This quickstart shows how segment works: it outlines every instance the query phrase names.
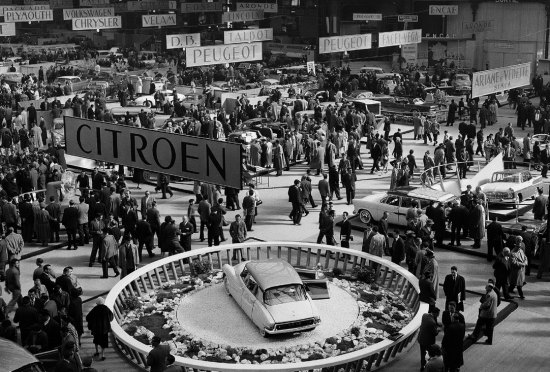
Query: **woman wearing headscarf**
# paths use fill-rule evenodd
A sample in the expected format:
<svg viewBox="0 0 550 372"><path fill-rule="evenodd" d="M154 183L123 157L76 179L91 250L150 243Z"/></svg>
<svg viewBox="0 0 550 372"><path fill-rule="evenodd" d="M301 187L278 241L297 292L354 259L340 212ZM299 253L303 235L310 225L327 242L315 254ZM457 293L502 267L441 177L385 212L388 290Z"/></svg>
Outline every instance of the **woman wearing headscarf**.
<svg viewBox="0 0 550 372"><path fill-rule="evenodd" d="M104 349L108 347L108 335L111 329L110 323L113 319L113 313L105 304L105 300L100 296L96 301L96 306L90 311L86 317L86 321L88 322L88 328L93 336L93 342L95 346L96 354L95 352L94 357L101 355L101 360L105 360Z"/></svg>
<svg viewBox="0 0 550 372"><path fill-rule="evenodd" d="M513 293L514 288L517 287L518 293L520 299L524 299L524 295L522 289L525 282L525 268L527 264L527 258L525 252L525 246L523 242L523 238L520 236L516 236L515 246L511 253L511 262L510 283L509 292Z"/></svg>

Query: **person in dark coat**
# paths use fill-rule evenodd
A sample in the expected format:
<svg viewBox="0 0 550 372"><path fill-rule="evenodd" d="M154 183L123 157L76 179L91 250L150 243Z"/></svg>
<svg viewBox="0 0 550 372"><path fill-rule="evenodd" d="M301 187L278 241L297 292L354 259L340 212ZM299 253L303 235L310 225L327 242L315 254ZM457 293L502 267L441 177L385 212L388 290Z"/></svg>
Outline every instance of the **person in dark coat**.
<svg viewBox="0 0 550 372"><path fill-rule="evenodd" d="M180 244L184 250L186 252L191 250L191 238L194 231L194 228L192 224L191 224L187 215L184 215L182 221L179 226L179 229L181 233L180 238Z"/></svg>
<svg viewBox="0 0 550 372"><path fill-rule="evenodd" d="M417 339L420 347L421 369L424 369L426 362L425 356L426 356L427 347L436 343L436 337L439 332L438 327L437 319L439 315L440 309L434 306L430 306L429 312L422 315L421 324L419 330Z"/></svg>
<svg viewBox="0 0 550 372"><path fill-rule="evenodd" d="M341 224L340 237L341 247L349 248L350 247L350 243L349 242L353 239L352 234L352 229L351 224L348 218L349 215L348 212L343 212L343 219Z"/></svg>
<svg viewBox="0 0 550 372"><path fill-rule="evenodd" d="M456 246L461 246L460 240L461 236L461 231L463 232L464 227L468 220L469 211L465 206L461 205L455 204L452 209L449 215L449 218L452 224L451 241L450 245L453 246L456 239Z"/></svg>
<svg viewBox="0 0 550 372"><path fill-rule="evenodd" d="M419 285L420 293L419 297L420 301L430 304L430 305L435 306L437 300L437 296L431 279L431 273L427 271L423 273L423 277L419 281Z"/></svg>
<svg viewBox="0 0 550 372"><path fill-rule="evenodd" d="M511 266L510 249L506 246L498 255L493 265L495 280L496 278L495 286L497 289L502 291L503 297L507 300L511 299L511 296L509 294L509 279L511 270Z"/></svg>
<svg viewBox="0 0 550 372"><path fill-rule="evenodd" d="M80 292L77 288L72 288L69 293L70 297L70 304L67 310L69 317L73 319L72 323L77 331L79 338L79 343L81 337L84 332L83 323L83 319L82 300L80 296Z"/></svg>
<svg viewBox="0 0 550 372"><path fill-rule="evenodd" d="M25 341L30 333L32 326L39 323L39 314L36 308L30 305L30 298L26 296L22 300L22 306L18 307L15 313L13 321L18 324L21 332L21 339L23 342L23 346L26 346Z"/></svg>
<svg viewBox="0 0 550 372"><path fill-rule="evenodd" d="M105 360L104 349L108 347L108 335L111 329L110 324L113 319L113 313L104 303L104 299L100 296L96 301L96 306L87 314L86 319L88 323L88 328L93 336L93 342L95 346L96 353L93 356L97 356L101 355L101 360Z"/></svg>
<svg viewBox="0 0 550 372"><path fill-rule="evenodd" d="M427 216L435 222L433 227L435 242L435 247L439 248L443 246L443 240L446 230L446 220L444 207L440 201L431 213L433 217Z"/></svg>
<svg viewBox="0 0 550 372"><path fill-rule="evenodd" d="M487 243L488 249L487 260L492 262L493 258L493 250L498 256L503 248L503 240L505 239L505 235L503 231L502 227L497 221L496 215L492 216L492 221L487 227Z"/></svg>
<svg viewBox="0 0 550 372"><path fill-rule="evenodd" d="M69 207L64 210L62 219L62 223L65 227L67 233L68 243L67 249L71 249L71 245L74 249L78 249L77 241L78 219L78 210L75 206L74 200L69 200Z"/></svg>
<svg viewBox="0 0 550 372"><path fill-rule="evenodd" d="M218 246L220 243L220 238L219 227L222 221L222 217L220 213L216 209L212 208L207 222L208 234L208 246L211 247L214 243L214 246Z"/></svg>
<svg viewBox="0 0 550 372"><path fill-rule="evenodd" d="M289 201L292 205L292 209L289 216L293 221L294 225L299 225L302 217L302 208L303 202L301 189L300 184L301 186L300 180L296 179L293 185L289 187L288 192ZM305 210L306 215L310 213Z"/></svg>
<svg viewBox="0 0 550 372"><path fill-rule="evenodd" d="M463 356L463 342L465 334L465 324L460 321L460 314L454 313L451 317L451 323L445 327L444 334L442 341L443 359L446 370L451 371L458 371L464 363Z"/></svg>
<svg viewBox="0 0 550 372"><path fill-rule="evenodd" d="M447 308L448 303L452 301L456 303L459 311L463 311L464 309L463 301L465 301L465 281L464 277L458 274L458 268L455 266L451 266L451 274L446 275L443 285L443 287L446 298L445 308Z"/></svg>
<svg viewBox="0 0 550 372"><path fill-rule="evenodd" d="M342 179L342 183L346 190L346 193L347 205L350 205L355 197L355 183L357 179L356 173L352 172L350 168L346 173L343 173L341 179Z"/></svg>
<svg viewBox="0 0 550 372"><path fill-rule="evenodd" d="M546 213L546 207L548 203L548 199L547 197L543 195L543 190L542 188L538 188L538 195L535 199L532 212L533 212L535 221L536 220L543 220Z"/></svg>
<svg viewBox="0 0 550 372"><path fill-rule="evenodd" d="M59 323L55 319L51 317L51 315L48 310L45 309L40 312L40 320L42 324L42 328L48 336L48 350L52 350L60 346L62 341L61 332L61 327Z"/></svg>
<svg viewBox="0 0 550 372"><path fill-rule="evenodd" d="M399 233L399 231L397 228L394 232L394 238L390 252L391 254L391 261L396 264L400 265L403 260L405 257L405 245L404 241Z"/></svg>
<svg viewBox="0 0 550 372"><path fill-rule="evenodd" d="M143 215L141 220L137 221L136 228L135 236L138 241L138 254L140 262L142 261L142 255L143 247L145 246L150 259L156 255L152 252L153 246L153 240L154 236L152 231L151 226L146 220L147 216Z"/></svg>

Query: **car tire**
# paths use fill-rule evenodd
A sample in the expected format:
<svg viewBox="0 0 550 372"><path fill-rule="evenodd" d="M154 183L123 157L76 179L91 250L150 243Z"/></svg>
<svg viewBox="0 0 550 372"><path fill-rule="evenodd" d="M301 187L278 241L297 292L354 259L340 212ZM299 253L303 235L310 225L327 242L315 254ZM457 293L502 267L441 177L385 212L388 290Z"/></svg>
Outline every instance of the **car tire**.
<svg viewBox="0 0 550 372"><path fill-rule="evenodd" d="M152 102L148 100L147 99L144 103L145 108L146 107L150 107L152 106Z"/></svg>
<svg viewBox="0 0 550 372"><path fill-rule="evenodd" d="M224 278L224 286L226 294L231 297L231 292L230 294L229 288L228 279L226 275Z"/></svg>
<svg viewBox="0 0 550 372"><path fill-rule="evenodd" d="M365 224L368 224L373 222L373 219L371 213L367 210L363 210L365 209L361 210L358 213L360 221Z"/></svg>
<svg viewBox="0 0 550 372"><path fill-rule="evenodd" d="M269 333L266 332L264 328L260 328L259 331L260 335L265 338L268 338L269 337Z"/></svg>

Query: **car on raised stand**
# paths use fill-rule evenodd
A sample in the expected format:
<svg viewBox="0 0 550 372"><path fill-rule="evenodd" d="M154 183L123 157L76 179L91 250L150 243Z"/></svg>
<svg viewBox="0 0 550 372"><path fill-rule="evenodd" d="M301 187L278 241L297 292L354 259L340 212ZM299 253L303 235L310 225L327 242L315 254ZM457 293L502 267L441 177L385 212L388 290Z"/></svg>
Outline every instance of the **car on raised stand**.
<svg viewBox="0 0 550 372"><path fill-rule="evenodd" d="M407 226L406 214L408 209L419 204L424 211L426 207L437 202L445 203L458 199L453 194L428 188L420 187L411 187L407 186L385 192L375 193L353 201L355 213L359 216L360 221L366 224L375 223L381 219L384 212L388 212L388 222L395 225L403 226Z"/></svg>
<svg viewBox="0 0 550 372"><path fill-rule="evenodd" d="M56 86L60 84L62 89L66 84L68 82L69 82L72 89L73 93L79 92L87 90L90 83L90 81L81 79L79 76L62 76L55 79L53 84Z"/></svg>
<svg viewBox="0 0 550 372"><path fill-rule="evenodd" d="M134 101L135 106L151 107L155 106L155 101L154 94L149 94L151 95L143 95L139 97L137 97ZM172 102L174 97L173 95L173 91L171 90L165 90L160 92L164 94L165 98L168 102ZM182 101L186 99L186 95L179 93L177 93L178 97L178 99ZM189 103L186 107L190 106L190 103Z"/></svg>
<svg viewBox="0 0 550 372"><path fill-rule="evenodd" d="M439 108L437 104L424 102L421 98L414 98L398 96L392 98L375 97L371 99L381 101L381 106L382 114L390 116L411 116L422 113L425 116L435 119L440 122L446 120L447 110Z"/></svg>
<svg viewBox="0 0 550 372"><path fill-rule="evenodd" d="M269 119L265 118L253 118L255 119L250 119L243 122L242 127L244 129L249 129L256 130L262 134L265 138L272 140L283 137L284 133L288 131L287 125L285 123L275 122Z"/></svg>
<svg viewBox="0 0 550 372"><path fill-rule="evenodd" d="M231 296L244 312L258 328L261 335L266 337L270 335L294 333L314 330L321 322L318 310L314 304L301 278L292 265L286 261L278 259L270 259L258 261L245 261L233 266L227 264L223 265L224 283L227 294Z"/></svg>
<svg viewBox="0 0 550 372"><path fill-rule="evenodd" d="M188 93L190 94L185 94L184 98L180 101L182 101L182 105L188 110L193 103L196 106L200 105L204 105L205 97L204 95L195 93ZM178 97L182 96L182 94L178 94Z"/></svg>
<svg viewBox="0 0 550 372"><path fill-rule="evenodd" d="M537 194L537 188L542 186L542 176L533 176L530 171L526 170L510 169L494 172L489 183L481 185L482 190L486 195L488 204L493 205L517 207L517 204L529 199L533 199Z"/></svg>
<svg viewBox="0 0 550 372"><path fill-rule="evenodd" d="M349 100L364 99L372 99L374 96L373 92L366 90L356 90L345 96L345 99Z"/></svg>

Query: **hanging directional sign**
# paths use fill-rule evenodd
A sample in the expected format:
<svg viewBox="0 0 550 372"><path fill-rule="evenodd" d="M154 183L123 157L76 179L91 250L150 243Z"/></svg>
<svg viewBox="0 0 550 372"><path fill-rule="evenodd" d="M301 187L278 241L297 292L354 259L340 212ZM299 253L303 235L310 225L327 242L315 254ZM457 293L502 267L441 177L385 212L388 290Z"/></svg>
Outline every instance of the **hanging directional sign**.
<svg viewBox="0 0 550 372"><path fill-rule="evenodd" d="M53 21L53 11L48 9L42 10L31 10L9 11L4 12L4 18L5 22L30 22L49 21Z"/></svg>
<svg viewBox="0 0 550 372"><path fill-rule="evenodd" d="M113 16L115 17L77 18L72 20L72 30L87 30L110 29L116 29L122 27L121 16Z"/></svg>
<svg viewBox="0 0 550 372"><path fill-rule="evenodd" d="M14 11L35 10L45 10L49 9L49 5L11 5L7 6L0 6L0 16L4 16L6 11Z"/></svg>
<svg viewBox="0 0 550 372"><path fill-rule="evenodd" d="M172 26L176 26L176 14L153 14L149 15L142 15L142 27L155 27Z"/></svg>
<svg viewBox="0 0 550 372"><path fill-rule="evenodd" d="M382 21L382 14L366 13L353 13L353 20L356 21Z"/></svg>
<svg viewBox="0 0 550 372"><path fill-rule="evenodd" d="M422 39L422 29L416 29L414 30L395 31L379 33L378 47L384 47L401 45L417 43L420 43Z"/></svg>
<svg viewBox="0 0 550 372"><path fill-rule="evenodd" d="M87 7L100 6L109 5L110 1L111 0L79 0L80 6L83 7Z"/></svg>
<svg viewBox="0 0 550 372"><path fill-rule="evenodd" d="M241 22L261 20L264 19L264 10L247 10L249 11L244 11L226 12L222 14L222 22Z"/></svg>
<svg viewBox="0 0 550 372"><path fill-rule="evenodd" d="M398 22L418 22L418 15L398 15Z"/></svg>
<svg viewBox="0 0 550 372"><path fill-rule="evenodd" d="M114 8L78 8L74 9L63 9L63 20L70 20L76 18L101 17L115 16Z"/></svg>
<svg viewBox="0 0 550 372"><path fill-rule="evenodd" d="M169 49L181 48L194 47L200 46L200 33L194 33L192 34L182 34L166 35L166 48Z"/></svg>
<svg viewBox="0 0 550 372"><path fill-rule="evenodd" d="M451 16L459 15L458 14L458 5L430 5L429 8L429 15Z"/></svg>
<svg viewBox="0 0 550 372"><path fill-rule="evenodd" d="M236 10L238 11L245 10L262 10L266 13L277 13L278 11L278 6L276 2L274 3L254 3L246 2L242 3L238 2Z"/></svg>
<svg viewBox="0 0 550 372"><path fill-rule="evenodd" d="M269 40L273 40L273 28L265 28L263 29L251 29L231 31L224 31L224 44L232 44L250 42L264 41Z"/></svg>
<svg viewBox="0 0 550 372"><path fill-rule="evenodd" d="M181 3L181 13L193 13L214 12L222 12L222 2L213 2L211 3L203 2L201 3Z"/></svg>
<svg viewBox="0 0 550 372"><path fill-rule="evenodd" d="M319 38L319 53L321 54L356 50L369 49L371 48L371 34L357 34L355 35L348 35L329 37L325 37Z"/></svg>
<svg viewBox="0 0 550 372"><path fill-rule="evenodd" d="M261 60L262 58L262 42L257 42L255 43L251 43L224 45L215 45L190 48L186 50L186 66L188 67L221 64Z"/></svg>

